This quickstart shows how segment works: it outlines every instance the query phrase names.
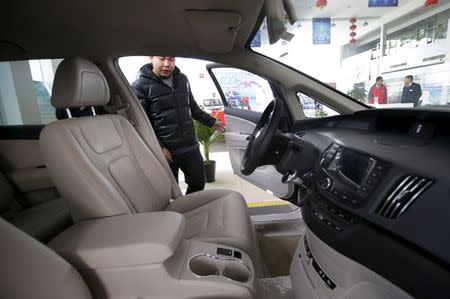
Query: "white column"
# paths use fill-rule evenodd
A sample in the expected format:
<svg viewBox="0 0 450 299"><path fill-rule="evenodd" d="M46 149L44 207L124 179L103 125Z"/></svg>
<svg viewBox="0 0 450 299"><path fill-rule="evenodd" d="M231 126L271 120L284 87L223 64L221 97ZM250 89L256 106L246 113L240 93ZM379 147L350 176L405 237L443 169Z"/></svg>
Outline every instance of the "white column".
<svg viewBox="0 0 450 299"><path fill-rule="evenodd" d="M11 66L9 62L0 62L0 105L1 125L19 125L23 124L22 117L18 100L14 84L14 82L11 70Z"/></svg>
<svg viewBox="0 0 450 299"><path fill-rule="evenodd" d="M23 124L40 124L41 120L39 107L37 102L31 74L30 66L28 61L18 61L16 62L10 62L11 68L12 77L14 82L14 86L23 121Z"/></svg>
<svg viewBox="0 0 450 299"><path fill-rule="evenodd" d="M378 75L380 75L382 70L382 62L384 57L386 53L386 48L385 44L387 39L387 35L386 24L382 24L380 28L380 56L378 60Z"/></svg>

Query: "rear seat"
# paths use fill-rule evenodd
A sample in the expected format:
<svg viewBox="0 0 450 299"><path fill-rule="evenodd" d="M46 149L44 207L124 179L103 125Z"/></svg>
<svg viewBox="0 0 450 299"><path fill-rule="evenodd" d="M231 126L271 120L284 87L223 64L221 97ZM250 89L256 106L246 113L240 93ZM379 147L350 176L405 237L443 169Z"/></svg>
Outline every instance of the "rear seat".
<svg viewBox="0 0 450 299"><path fill-rule="evenodd" d="M16 196L12 187L4 175L0 172L0 216L23 231L43 243L47 243L58 234L73 224L73 221L68 210L63 201L59 199L46 202L24 210L18 203L15 197Z"/></svg>

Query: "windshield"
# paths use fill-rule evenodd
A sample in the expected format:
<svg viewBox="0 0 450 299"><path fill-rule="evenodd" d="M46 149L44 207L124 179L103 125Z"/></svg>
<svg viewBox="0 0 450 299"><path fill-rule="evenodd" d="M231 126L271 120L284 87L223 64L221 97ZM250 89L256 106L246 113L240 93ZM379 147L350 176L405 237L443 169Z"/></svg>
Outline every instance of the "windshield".
<svg viewBox="0 0 450 299"><path fill-rule="evenodd" d="M269 44L265 19L250 44L253 50L307 74L348 95L359 101L378 108L407 107L429 107L436 106L450 108L450 40L447 33L450 16L450 0L430 1L380 0L320 1L291 0L295 9L298 20L292 25L286 20L286 32L280 40L274 44Z"/></svg>

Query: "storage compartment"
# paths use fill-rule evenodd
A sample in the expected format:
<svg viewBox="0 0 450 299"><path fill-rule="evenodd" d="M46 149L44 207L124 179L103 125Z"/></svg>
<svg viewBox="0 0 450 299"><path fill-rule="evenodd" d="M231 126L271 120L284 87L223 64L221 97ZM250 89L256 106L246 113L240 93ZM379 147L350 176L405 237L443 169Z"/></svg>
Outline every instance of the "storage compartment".
<svg viewBox="0 0 450 299"><path fill-rule="evenodd" d="M241 260L234 258L229 258L213 256L208 254L202 254L192 257L189 261L188 266L191 272L196 275L200 277L217 276L226 278L234 281L241 282L248 282L252 275L250 268L246 263Z"/></svg>

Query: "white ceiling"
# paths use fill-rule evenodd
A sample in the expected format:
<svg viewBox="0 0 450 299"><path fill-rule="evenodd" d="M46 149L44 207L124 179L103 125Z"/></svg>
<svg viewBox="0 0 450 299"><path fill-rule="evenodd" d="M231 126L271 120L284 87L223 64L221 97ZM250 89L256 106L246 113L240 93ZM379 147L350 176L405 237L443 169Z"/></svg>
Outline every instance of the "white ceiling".
<svg viewBox="0 0 450 299"><path fill-rule="evenodd" d="M297 17L301 19L308 19L321 17L342 18L358 17L361 18L377 18L393 12L400 9L404 6L407 5L410 0L399 0L399 7L369 8L368 6L369 0L327 0L328 4L323 10L321 10L315 6L317 0L291 0L296 8Z"/></svg>

